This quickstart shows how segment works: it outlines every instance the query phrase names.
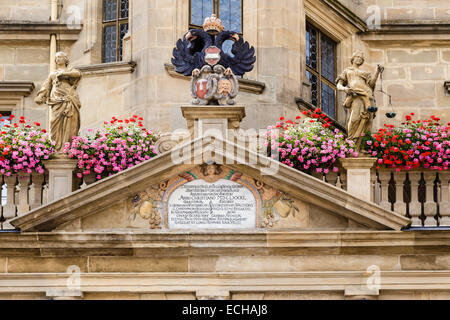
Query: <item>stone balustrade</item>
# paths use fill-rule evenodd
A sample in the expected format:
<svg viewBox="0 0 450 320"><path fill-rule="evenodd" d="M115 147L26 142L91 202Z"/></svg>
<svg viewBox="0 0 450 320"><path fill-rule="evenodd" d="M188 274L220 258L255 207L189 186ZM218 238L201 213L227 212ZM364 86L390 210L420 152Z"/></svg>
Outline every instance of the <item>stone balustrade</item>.
<svg viewBox="0 0 450 320"><path fill-rule="evenodd" d="M372 178L372 183L374 202L385 208L406 216L412 219L412 227L450 227L450 221L449 187L450 171L433 171L424 169L418 170L396 172L395 170L379 170L373 173Z"/></svg>
<svg viewBox="0 0 450 320"><path fill-rule="evenodd" d="M8 222L17 216L23 215L31 210L39 207L43 204L47 202L47 194L48 186L45 181L48 181L48 173L43 174L33 173L19 173L8 176L4 175L0 175L0 181L2 194L0 226L0 230L12 230L15 228Z"/></svg>
<svg viewBox="0 0 450 320"><path fill-rule="evenodd" d="M435 171L423 169L408 171L398 171L386 169L376 170L372 169L370 175L371 201L388 210L404 215L412 220L412 227L450 227L450 190L449 186L450 178L450 171ZM328 174L320 173L313 173L312 176L329 183L341 189L348 190L347 183L347 172L344 168L340 168L340 173L329 172Z"/></svg>
<svg viewBox="0 0 450 320"><path fill-rule="evenodd" d="M397 171L386 169L375 170L370 168L370 175L370 192L370 200L378 204L385 209L393 211L412 219L412 227L450 227L450 171L444 171L439 172L428 170ZM0 175L0 184L2 188L2 194L0 230L13 230L14 228L8 221L24 214L47 203L49 199L49 172L43 174L34 173L30 174L25 173L13 174L9 176ZM355 181L352 177L347 177L350 173L341 165L339 173L332 172L324 173L312 173L311 175L340 189L351 190L348 185ZM72 181L72 190L86 187L96 181L94 174Z"/></svg>

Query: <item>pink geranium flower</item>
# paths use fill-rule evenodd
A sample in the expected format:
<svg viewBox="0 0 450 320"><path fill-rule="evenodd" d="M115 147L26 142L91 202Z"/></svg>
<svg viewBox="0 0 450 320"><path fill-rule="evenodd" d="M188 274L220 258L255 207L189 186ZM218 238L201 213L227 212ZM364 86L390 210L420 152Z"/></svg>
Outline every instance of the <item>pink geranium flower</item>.
<svg viewBox="0 0 450 320"><path fill-rule="evenodd" d="M98 180L130 168L154 157L158 154L155 145L156 137L151 131L144 129L141 122L131 121L131 119L121 120L114 117L111 122L105 122L102 129L92 131L91 135L84 137L74 137L72 144L66 144L64 151L71 158L78 159L78 167L82 175L94 174ZM141 147L148 146L145 148Z"/></svg>
<svg viewBox="0 0 450 320"><path fill-rule="evenodd" d="M277 123L276 126L268 126L266 134L266 144L270 156L275 159L279 159L283 163L289 166L308 173L317 172L323 172L327 174L331 171L338 172L337 161L354 153L354 146L352 141L346 141L342 132L337 129L330 129L330 123L324 123L319 119L324 118L319 111L316 110L315 115L300 120L301 117L297 117L297 122L290 120L285 120L284 123Z"/></svg>

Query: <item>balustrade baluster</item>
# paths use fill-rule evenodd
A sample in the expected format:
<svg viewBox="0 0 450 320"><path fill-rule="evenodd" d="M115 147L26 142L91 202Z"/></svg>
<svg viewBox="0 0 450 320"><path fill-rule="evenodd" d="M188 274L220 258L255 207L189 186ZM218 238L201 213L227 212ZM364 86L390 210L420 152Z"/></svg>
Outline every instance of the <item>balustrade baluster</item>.
<svg viewBox="0 0 450 320"><path fill-rule="evenodd" d="M389 171L383 170L379 172L379 177L381 185L381 199L380 206L388 210L391 210L391 204L389 201L389 183L391 179L391 172Z"/></svg>
<svg viewBox="0 0 450 320"><path fill-rule="evenodd" d="M336 186L338 180L338 176L336 172L330 171L325 177L327 182L332 185L335 186Z"/></svg>
<svg viewBox="0 0 450 320"><path fill-rule="evenodd" d="M419 186L421 178L421 173L419 172L409 172L408 176L409 176L411 191L411 201L409 205L409 211L410 215L412 218L412 226L417 227L418 227L422 226L422 222L419 217L420 217L421 213L421 204L419 201Z"/></svg>
<svg viewBox="0 0 450 320"><path fill-rule="evenodd" d="M381 184L379 180L379 176L377 171L375 177L374 175L375 180L374 185L374 202L379 205L381 202Z"/></svg>
<svg viewBox="0 0 450 320"><path fill-rule="evenodd" d="M24 215L25 213L30 211L29 198L29 193L28 195L29 190L30 180L30 174L21 172L18 175L19 192L18 201L17 212L18 216Z"/></svg>
<svg viewBox="0 0 450 320"><path fill-rule="evenodd" d="M3 208L3 217L7 220L3 222L3 229L6 230L10 229L14 229L14 227L9 223L9 219L10 220L16 216L15 193L16 184L17 178L15 174L11 174L13 175L3 177L6 184L7 194L7 199L6 204Z"/></svg>
<svg viewBox="0 0 450 320"><path fill-rule="evenodd" d="M32 199L30 202L31 209L34 209L39 207L42 206L43 201L42 200L44 178L43 174L36 173L32 173L32 184L30 192Z"/></svg>
<svg viewBox="0 0 450 320"><path fill-rule="evenodd" d="M96 182L97 182L96 175L92 173L88 175L84 175L83 177L85 185L88 186Z"/></svg>
<svg viewBox="0 0 450 320"><path fill-rule="evenodd" d="M377 175L375 170L371 170L370 182L371 192L371 202L376 203L376 189Z"/></svg>
<svg viewBox="0 0 450 320"><path fill-rule="evenodd" d="M46 170L44 174L44 179L45 183L43 187L43 194L42 192L43 200L43 204L47 204L48 202L48 198L49 182L48 184L49 178L49 172Z"/></svg>
<svg viewBox="0 0 450 320"><path fill-rule="evenodd" d="M406 179L406 173L404 172L396 172L395 174L394 172L394 177L396 189L396 197L394 205L394 210L395 212L400 214L406 216L406 204L404 200L404 186Z"/></svg>
<svg viewBox="0 0 450 320"><path fill-rule="evenodd" d="M440 178L440 201L439 206L441 219L440 217L440 226L450 226L450 196L449 192L450 192L449 184L450 176L450 172L448 171L443 171L438 175L440 175L439 180Z"/></svg>
<svg viewBox="0 0 450 320"><path fill-rule="evenodd" d="M433 171L424 171L424 177L426 184L426 200L424 204L424 210L426 218L424 226L429 227L437 227L437 221L435 217L437 213L437 205L434 199L434 185L436 177L436 173Z"/></svg>
<svg viewBox="0 0 450 320"><path fill-rule="evenodd" d="M342 169L340 176L340 185L341 189L346 190L347 190L347 174L346 170Z"/></svg>

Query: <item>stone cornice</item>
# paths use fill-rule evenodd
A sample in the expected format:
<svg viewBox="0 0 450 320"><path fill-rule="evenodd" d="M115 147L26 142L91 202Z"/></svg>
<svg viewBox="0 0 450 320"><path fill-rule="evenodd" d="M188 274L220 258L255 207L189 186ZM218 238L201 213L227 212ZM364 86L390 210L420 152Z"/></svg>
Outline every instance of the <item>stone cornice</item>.
<svg viewBox="0 0 450 320"><path fill-rule="evenodd" d="M83 76L102 76L110 74L120 74L133 73L135 70L137 65L134 61L124 62L120 62L104 63L100 64L86 65L82 65L75 67L82 72Z"/></svg>
<svg viewBox="0 0 450 320"><path fill-rule="evenodd" d="M284 191L301 200L333 212L358 223L368 228L380 230L392 229L399 230L407 226L411 223L409 219L357 198L344 191L264 156L260 155L229 142L207 136L202 138L183 144L166 153L125 171L98 182L86 188L73 193L66 197L11 220L11 224L23 231L50 231L64 224L95 213L103 208L113 205L110 200L112 193L118 202L134 195L150 185L180 174L189 170L200 162L214 161L222 164L225 159L236 164L227 164L229 168L245 171L250 176L257 179L266 184L279 186L280 191ZM260 174L277 168L276 174L269 176ZM257 160L255 164L249 165L244 164L250 163L250 159ZM173 159L177 159L178 165L174 163Z"/></svg>
<svg viewBox="0 0 450 320"><path fill-rule="evenodd" d="M21 96L27 97L28 96L32 93L35 88L35 86L33 82L29 81L0 81L0 94L16 95Z"/></svg>
<svg viewBox="0 0 450 320"><path fill-rule="evenodd" d="M179 255L189 255L195 253L202 253L207 248L221 254L247 252L251 248L255 254L269 255L275 253L289 255L296 255L306 253L325 253L333 255L348 254L393 254L418 253L435 254L450 253L450 246L445 244L450 242L450 230L418 231L287 231L269 231L239 232L235 230L230 231L202 232L154 232L138 230L112 230L103 232L73 232L57 231L49 233L0 233L0 256L11 254L60 257L73 256L74 249L82 256L96 255L100 252L110 255L127 256L137 256L141 254L151 254L166 250L177 250Z"/></svg>
<svg viewBox="0 0 450 320"><path fill-rule="evenodd" d="M74 41L78 40L78 35L82 29L82 25L72 25L55 22L41 22L19 21L0 21L0 40L36 41L48 41L51 34L57 34L58 40L67 41Z"/></svg>
<svg viewBox="0 0 450 320"><path fill-rule="evenodd" d="M246 115L245 111L245 107L239 106L230 106L225 109L217 110L217 107L211 106L205 105L207 106L182 106L181 108L183 117L188 120L193 120L198 119L201 117L204 119L214 119L221 118L232 119L241 122Z"/></svg>
<svg viewBox="0 0 450 320"><path fill-rule="evenodd" d="M238 292L283 292L290 291L294 292L305 291L345 291L351 288L361 288L361 283L366 283L368 275L366 271L324 271L320 272L200 272L189 273L187 272L167 273L158 272L144 273L80 273L80 280L81 284L80 291L85 293L90 292L136 292L165 293L188 292L197 293L200 287L202 291L212 290L211 292L223 291ZM434 290L441 291L450 290L450 271L431 270L429 271L379 271L382 282L381 290ZM31 273L25 274L5 273L0 275L0 293L44 293L49 290L67 290L68 275L64 273L49 273L41 274Z"/></svg>
<svg viewBox="0 0 450 320"><path fill-rule="evenodd" d="M413 40L422 41L435 41L450 40L450 23L447 21L397 21L399 22L392 21L382 23L379 29L372 29L368 30L361 35L362 40L367 41L409 41Z"/></svg>
<svg viewBox="0 0 450 320"><path fill-rule="evenodd" d="M240 78L238 79L239 83L239 87L240 91L256 94L262 94L264 91L266 86L265 83L253 80ZM172 64L166 63L165 62L164 66L169 75L173 77L182 79L186 80L190 80L192 78L180 74L176 72L174 67Z"/></svg>
<svg viewBox="0 0 450 320"><path fill-rule="evenodd" d="M358 17L358 16L337 0L320 0L323 2L333 9L333 10L350 23L360 31L363 32L367 30L367 25L365 21Z"/></svg>

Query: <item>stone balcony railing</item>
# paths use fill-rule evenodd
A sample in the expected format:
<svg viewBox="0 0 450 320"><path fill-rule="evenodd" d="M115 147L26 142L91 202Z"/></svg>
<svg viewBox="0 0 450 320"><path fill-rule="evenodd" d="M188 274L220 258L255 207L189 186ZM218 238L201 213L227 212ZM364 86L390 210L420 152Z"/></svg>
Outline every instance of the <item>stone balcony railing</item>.
<svg viewBox="0 0 450 320"><path fill-rule="evenodd" d="M396 212L411 218L412 222L412 227L450 227L450 221L449 187L450 171L433 171L424 169L405 172L397 172L394 170L378 170L373 176L372 181L372 185L374 197L374 202L385 208Z"/></svg>
<svg viewBox="0 0 450 320"><path fill-rule="evenodd" d="M374 202L384 208L405 216L412 219L412 227L450 227L450 190L449 186L450 178L450 171L434 171L423 169L418 169L410 171L399 171L386 169L376 170L372 169L370 182L371 194L371 201ZM339 174L331 172L327 174L319 173L311 174L315 177L347 191L347 173L342 167Z"/></svg>
<svg viewBox="0 0 450 320"><path fill-rule="evenodd" d="M18 174L13 174L9 176L4 175L0 175L0 183L2 187L2 195L0 226L0 230L9 230L14 229L8 221L18 216L20 216L30 211L41 206L47 202L47 194L48 186L46 182L48 179L48 173L42 174L34 173L30 174L26 173L22 173Z"/></svg>
<svg viewBox="0 0 450 320"><path fill-rule="evenodd" d="M439 172L422 169L423 170L404 171L398 172L386 169L380 170L370 169L370 200L388 210L393 211L412 219L412 227L450 227L450 191L449 187L450 171L443 171ZM1 209L0 230L10 230L14 229L8 221L17 216L23 215L29 211L48 203L49 175L47 171L45 174L26 174L0 175L0 183L2 187L2 202ZM311 174L315 177L341 189L348 190L348 174L344 168L340 168L340 173L331 172L327 174L319 173ZM72 190L85 187L97 181L94 175L84 177L83 181L76 179L74 174Z"/></svg>

